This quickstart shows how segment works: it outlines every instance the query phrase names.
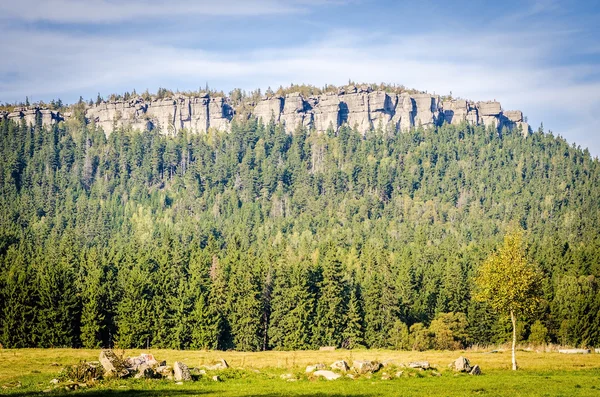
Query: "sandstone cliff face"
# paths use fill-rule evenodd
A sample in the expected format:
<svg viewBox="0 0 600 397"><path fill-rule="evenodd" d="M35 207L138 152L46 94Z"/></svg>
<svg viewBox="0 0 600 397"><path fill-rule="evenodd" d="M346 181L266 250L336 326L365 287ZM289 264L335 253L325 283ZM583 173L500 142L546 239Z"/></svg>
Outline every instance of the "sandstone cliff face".
<svg viewBox="0 0 600 397"><path fill-rule="evenodd" d="M341 88L338 92L306 97L294 92L285 96L265 97L254 105L250 115L266 123L272 120L283 124L289 133L300 125L323 133L330 127L336 132L343 124L356 128L363 133L379 127L401 132L420 126L427 128L446 122L450 124L468 123L472 125L483 125L495 128L522 128L525 135L529 129L521 111L503 111L499 102L473 102L461 99L441 100L439 96L424 93L410 94L405 92L397 94L371 90L368 86ZM214 97L205 94L197 97L176 96L168 98L145 100L139 97L126 101L105 102L87 108L85 115L89 122L93 121L108 134L120 127L144 130L158 130L164 134L174 134L183 129L197 133L204 133L210 128L228 131L235 112L228 98ZM51 125L63 119L58 112L36 108L20 108L9 114L0 114L0 118L24 119L27 124L34 125L37 114L41 116L43 125Z"/></svg>
<svg viewBox="0 0 600 397"><path fill-rule="evenodd" d="M86 111L86 119L94 120L96 124L102 127L105 132L110 133L114 127L129 127L142 130L147 129L151 130L159 128L163 134L174 134L183 129L198 133L207 131L209 127L221 130L228 130L233 114L233 110L226 99L221 97L210 98L206 95L201 97L187 97L179 96L171 98L157 99L146 101L139 97L128 101L104 102L96 106L89 107Z"/></svg>
<svg viewBox="0 0 600 397"><path fill-rule="evenodd" d="M406 131L413 127L421 126L426 128L445 123L458 124L465 122L474 125L485 125L500 129L504 127L511 129L521 126L524 132L528 132L528 125L524 122L521 111L502 111L500 103L494 101L476 103L460 99L442 101L438 96L427 94L413 94L403 93L399 95L353 87L353 89L306 98L297 94L281 97L265 98L256 105L253 115L264 122L273 121L282 123L292 130L300 124L323 133L330 127L336 130L344 124L356 128L363 133L376 127L389 128L395 131Z"/></svg>
<svg viewBox="0 0 600 397"><path fill-rule="evenodd" d="M59 112L43 108L37 107L29 107L15 108L11 113L5 112L0 113L0 119L9 119L20 123L23 119L26 124L31 126L35 125L37 116L41 118L42 126L48 127L58 122L63 120L63 118Z"/></svg>

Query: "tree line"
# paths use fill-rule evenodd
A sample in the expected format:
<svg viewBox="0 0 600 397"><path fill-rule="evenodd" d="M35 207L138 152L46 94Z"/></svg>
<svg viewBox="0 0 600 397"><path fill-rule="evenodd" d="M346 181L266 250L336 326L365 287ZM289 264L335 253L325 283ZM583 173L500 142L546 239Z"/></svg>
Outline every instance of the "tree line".
<svg viewBox="0 0 600 397"><path fill-rule="evenodd" d="M319 135L300 127L288 132L281 125L250 120L233 123L230 133L214 131L199 135L182 132L175 136L119 129L108 136L92 123L76 118L49 128L5 121L0 124L0 313L0 342L4 347L99 346L256 350L271 349L307 349L327 345L351 348L444 349L508 341L512 338L511 317L496 314L487 304L471 298L476 271L500 242L509 227L523 228L528 246L526 257L544 272L539 309L516 329L520 340L587 346L600 344L600 293L598 283L600 267L600 165L588 153L541 129L528 136L471 125L447 125L397 134L380 128L363 135L348 126Z"/></svg>

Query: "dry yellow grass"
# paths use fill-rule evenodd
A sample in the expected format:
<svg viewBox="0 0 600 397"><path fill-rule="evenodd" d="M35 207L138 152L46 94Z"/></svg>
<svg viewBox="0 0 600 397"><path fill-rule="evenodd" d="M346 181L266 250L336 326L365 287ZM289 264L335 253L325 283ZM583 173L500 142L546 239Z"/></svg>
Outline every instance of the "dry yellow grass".
<svg viewBox="0 0 600 397"><path fill-rule="evenodd" d="M265 368L287 370L300 369L310 364L319 363L329 364L337 360L343 359L351 363L354 360L366 360L391 361L396 364L418 361L427 361L440 368L445 368L448 364L461 355L468 357L473 364L479 364L484 371L510 370L510 352L489 353L483 350L449 351L428 351L422 352L383 350L294 351L290 352L269 351L265 352L203 351L151 350L124 350L124 356L132 356L150 352L159 360L165 360L169 363L181 361L193 367L199 366L223 358L233 367L248 369L252 368L261 369ZM97 360L100 350L74 349L0 349L0 383L29 373L53 374L58 373L63 366L77 363L81 360L92 361ZM568 355L552 352L518 351L517 358L520 369L527 371L535 371L574 370L600 368L600 354Z"/></svg>

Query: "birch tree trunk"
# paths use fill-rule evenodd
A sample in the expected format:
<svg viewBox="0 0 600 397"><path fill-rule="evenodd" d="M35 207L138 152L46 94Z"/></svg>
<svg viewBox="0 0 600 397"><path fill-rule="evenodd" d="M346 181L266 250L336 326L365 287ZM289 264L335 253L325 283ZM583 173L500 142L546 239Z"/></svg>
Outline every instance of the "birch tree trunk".
<svg viewBox="0 0 600 397"><path fill-rule="evenodd" d="M513 311L511 309L510 316L511 314L512 327L513 331L512 348L512 370L517 370L516 353L515 351L516 347L516 319Z"/></svg>

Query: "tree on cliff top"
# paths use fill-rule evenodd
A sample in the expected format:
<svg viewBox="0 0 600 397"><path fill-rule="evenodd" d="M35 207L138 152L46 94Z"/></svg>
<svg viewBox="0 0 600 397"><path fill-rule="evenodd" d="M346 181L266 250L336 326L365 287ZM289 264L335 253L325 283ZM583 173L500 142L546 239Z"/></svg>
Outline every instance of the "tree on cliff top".
<svg viewBox="0 0 600 397"><path fill-rule="evenodd" d="M480 269L475 281L477 288L475 295L476 300L487 301L496 312L510 315L513 330L512 349L512 369L516 371L517 367L515 352L516 338L516 317L531 314L540 302L541 271L533 264L528 261L525 254L522 231L515 231L506 235L502 246L488 257Z"/></svg>

